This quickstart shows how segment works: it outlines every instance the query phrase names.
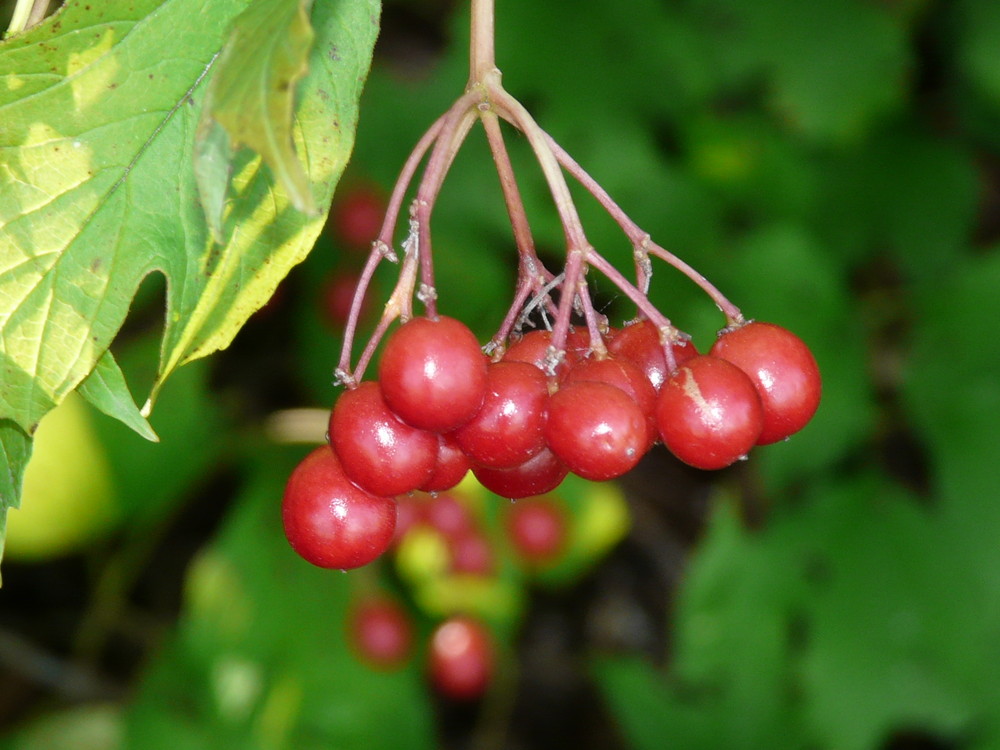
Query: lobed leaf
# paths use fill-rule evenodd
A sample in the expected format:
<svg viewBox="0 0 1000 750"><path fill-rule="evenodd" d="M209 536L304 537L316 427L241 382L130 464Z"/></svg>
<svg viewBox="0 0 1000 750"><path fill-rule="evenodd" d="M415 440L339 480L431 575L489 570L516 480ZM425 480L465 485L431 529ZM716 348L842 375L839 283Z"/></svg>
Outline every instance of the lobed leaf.
<svg viewBox="0 0 1000 750"><path fill-rule="evenodd" d="M42 416L101 367L83 392L101 408L143 430L149 429L137 413L107 351L123 321L139 284L149 273L161 272L167 279L166 318L158 378L145 411L165 378L180 365L227 346L251 313L264 304L287 271L306 256L321 228L323 219L296 210L327 204L353 145L358 100L377 31L378 0L317 5L310 23L299 0L273 0L249 6L240 0L219 0L209 5L191 0L139 0L131 3L86 4L72 1L36 29L0 44L0 415L29 436ZM219 69L216 100L229 109L256 109L260 134L289 141L275 160L276 141L262 156L243 150L215 170L235 175L228 196L215 195L214 206L222 205L217 243L206 221L195 175L195 144L207 88ZM233 69L255 53L260 34L245 35L245 23L263 14L290 19L269 27L271 52L255 67L258 83L271 63L289 84L284 94L229 86ZM262 140L245 125L236 139L262 149ZM16 501L18 482L16 475L5 489L4 506ZM303 179L294 182L290 160L296 163Z"/></svg>

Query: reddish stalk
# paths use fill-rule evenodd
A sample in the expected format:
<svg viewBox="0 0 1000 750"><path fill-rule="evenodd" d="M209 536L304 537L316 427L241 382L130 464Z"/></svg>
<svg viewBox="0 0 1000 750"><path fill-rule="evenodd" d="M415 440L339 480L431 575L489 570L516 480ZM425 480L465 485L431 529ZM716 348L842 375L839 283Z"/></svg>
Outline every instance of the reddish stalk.
<svg viewBox="0 0 1000 750"><path fill-rule="evenodd" d="M701 288L713 301L727 318L727 325L741 325L744 321L741 311L701 274L683 260L659 245L651 241L649 234L643 231L618 205L603 188L550 136L546 132L545 137L548 144L560 163L601 205L618 224L634 246L637 254L652 254L669 264L685 275Z"/></svg>

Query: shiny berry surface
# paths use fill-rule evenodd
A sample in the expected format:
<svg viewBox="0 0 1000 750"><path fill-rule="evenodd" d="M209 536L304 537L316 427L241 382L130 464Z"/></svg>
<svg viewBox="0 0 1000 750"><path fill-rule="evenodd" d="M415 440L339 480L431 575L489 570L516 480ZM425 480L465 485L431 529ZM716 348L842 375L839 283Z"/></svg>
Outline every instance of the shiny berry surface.
<svg viewBox="0 0 1000 750"><path fill-rule="evenodd" d="M524 333L520 338L510 344L503 356L501 361L529 363L541 370L545 370L552 338L550 331L538 329ZM555 369L555 377L558 379L564 376L570 367L570 356L567 352L564 358Z"/></svg>
<svg viewBox="0 0 1000 750"><path fill-rule="evenodd" d="M637 404L647 420L649 427L649 448L658 437L655 420L656 391L640 367L631 360L610 356L603 359L586 359L579 362L572 367L564 380L565 385L582 381L603 382L616 387L623 391Z"/></svg>
<svg viewBox="0 0 1000 750"><path fill-rule="evenodd" d="M474 335L462 322L441 315L436 319L417 317L406 322L389 337L378 368L380 385L385 399L393 411L405 422L419 428L439 432L450 431L469 421L482 405L487 385L487 362Z"/></svg>
<svg viewBox="0 0 1000 750"><path fill-rule="evenodd" d="M314 450L302 460L289 477L282 500L282 518L285 535L293 549L308 562L323 568L351 569L367 564L383 553L392 543L396 519L396 504L391 497L377 496L359 488L347 478L336 455L328 445Z"/></svg>
<svg viewBox="0 0 1000 750"><path fill-rule="evenodd" d="M495 655L491 636L482 623L468 617L456 616L443 621L433 632L428 649L428 670L431 683L440 694L455 701L470 701L481 697L486 691L493 675Z"/></svg>
<svg viewBox="0 0 1000 750"><path fill-rule="evenodd" d="M655 390L659 391L669 374L658 329L647 319L622 328L609 341L607 347L609 352L621 358L631 360L643 370ZM693 343L685 339L681 339L671 345L677 366L699 353Z"/></svg>
<svg viewBox="0 0 1000 750"><path fill-rule="evenodd" d="M439 444L437 435L408 425L399 420L384 401L378 384L367 380L354 389L344 391L338 399L331 413L329 432L332 445L350 479L363 488L376 494L391 496L411 491L425 484L433 474L437 459Z"/></svg>
<svg viewBox="0 0 1000 750"><path fill-rule="evenodd" d="M763 425L763 408L756 389L744 372L729 362L712 356L702 355L689 360L666 381L659 395L657 405L657 422L664 444L677 458L697 468L708 469L724 468L747 454L756 443Z"/></svg>
<svg viewBox="0 0 1000 750"><path fill-rule="evenodd" d="M544 494L551 491L560 485L569 472L569 468L547 448L543 448L540 452L521 465L505 469L497 469L486 467L475 467L472 472L482 485L492 492L508 499L515 499Z"/></svg>
<svg viewBox="0 0 1000 750"><path fill-rule="evenodd" d="M550 397L548 407L549 414L545 427L546 442L553 453L567 465L572 472L584 478L599 481L621 476L636 465L651 444L649 423L636 402L620 389L603 382L581 381L564 386Z"/></svg>
<svg viewBox="0 0 1000 750"><path fill-rule="evenodd" d="M547 379L537 367L526 363L501 361L489 365L487 393L481 409L473 419L454 433L456 441L474 465L496 468L509 468L523 463L536 454L546 445L543 432L546 416L546 404L548 396Z"/></svg>
<svg viewBox="0 0 1000 750"><path fill-rule="evenodd" d="M802 429L810 420L819 406L822 388L819 368L809 348L799 337L782 327L770 323L752 322L739 328L722 334L712 347L711 354L729 361L747 373L759 393L764 409L764 427L757 442L762 445L777 442Z"/></svg>
<svg viewBox="0 0 1000 750"><path fill-rule="evenodd" d="M453 435L449 434L440 434L438 438L438 449L435 465L431 476L419 489L426 492L435 492L448 490L459 484L471 468L471 462L461 449Z"/></svg>

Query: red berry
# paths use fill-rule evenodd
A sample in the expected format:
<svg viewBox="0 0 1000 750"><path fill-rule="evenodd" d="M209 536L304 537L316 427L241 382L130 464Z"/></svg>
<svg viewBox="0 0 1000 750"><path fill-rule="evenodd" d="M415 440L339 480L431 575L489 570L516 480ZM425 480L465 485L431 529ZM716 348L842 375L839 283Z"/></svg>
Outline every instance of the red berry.
<svg viewBox="0 0 1000 750"><path fill-rule="evenodd" d="M763 426L763 408L754 385L742 370L725 360L701 354L689 360L668 379L659 395L657 405L657 421L664 444L679 459L697 468L718 469L729 465L746 454L756 442Z"/></svg>
<svg viewBox="0 0 1000 750"><path fill-rule="evenodd" d="M607 347L609 352L621 358L631 360L641 368L656 390L659 391L668 376L667 367L658 329L649 320L643 320L619 330L609 341ZM671 344L676 365L679 366L698 353L692 342L684 338Z"/></svg>
<svg viewBox="0 0 1000 750"><path fill-rule="evenodd" d="M382 596L370 596L356 603L351 609L348 619L348 634L349 640L357 655L367 665L378 670L392 670L403 666L411 654L413 645L413 625L409 615L397 602Z"/></svg>
<svg viewBox="0 0 1000 750"><path fill-rule="evenodd" d="M807 345L798 337L786 329L770 323L752 322L739 328L723 333L714 344L710 353L733 363L747 374L756 387L764 408L764 426L757 443L761 445L777 442L798 431L807 424L817 409L821 398L821 378L817 364Z"/></svg>
<svg viewBox="0 0 1000 750"><path fill-rule="evenodd" d="M386 202L381 192L372 185L359 186L337 198L333 204L328 222L336 238L345 244L346 249L354 251L367 251L373 241L377 239L386 209Z"/></svg>
<svg viewBox="0 0 1000 750"><path fill-rule="evenodd" d="M419 489L426 492L436 492L451 489L460 483L471 467L471 463L458 444L453 435L449 434L438 435L439 443L435 467L431 476Z"/></svg>
<svg viewBox="0 0 1000 750"><path fill-rule="evenodd" d="M580 361L571 368L564 379L564 384L585 381L603 382L616 387L625 392L639 407L646 418L649 428L649 448L658 436L655 421L656 391L642 370L633 361L623 358L607 357L603 359L588 359Z"/></svg>
<svg viewBox="0 0 1000 750"><path fill-rule="evenodd" d="M584 478L599 481L621 476L635 466L651 445L647 419L636 403L623 390L602 382L581 381L564 386L550 397L548 407L549 413L545 428L545 438L552 452L566 464L572 472Z"/></svg>
<svg viewBox="0 0 1000 750"><path fill-rule="evenodd" d="M308 454L293 471L285 488L282 504L282 518L286 537L295 551L307 561L319 567L349 569L367 564L382 554L392 542L396 518L396 505L392 498L372 494L356 486L346 476L336 455L329 446L325 445Z"/></svg>
<svg viewBox="0 0 1000 750"><path fill-rule="evenodd" d="M543 432L546 414L545 407L548 396L547 379L540 369L526 363L502 361L488 365L488 383L486 396L481 409L473 419L453 434L465 454L477 465L495 468L509 468L523 463L543 449L545 443Z"/></svg>
<svg viewBox="0 0 1000 750"><path fill-rule="evenodd" d="M486 467L474 467L473 473L482 485L495 494L511 499L515 499L544 494L553 490L560 485L569 472L569 468L547 448L543 448L540 452L521 465L505 469L498 469Z"/></svg>
<svg viewBox="0 0 1000 750"><path fill-rule="evenodd" d="M350 479L363 488L373 493L387 496L405 493L424 485L431 477L436 464L438 449L438 435L415 428L400 421L384 402L378 383L367 381L341 394L331 413L329 433L333 447Z"/></svg>
<svg viewBox="0 0 1000 750"><path fill-rule="evenodd" d="M502 357L503 361L517 361L529 363L545 371L547 361L552 340L552 331L537 328L524 334L512 342ZM555 375L558 379L564 376L570 367L589 356L591 349L589 334L586 328L572 328L568 329L564 352L564 357L556 369Z"/></svg>
<svg viewBox="0 0 1000 750"><path fill-rule="evenodd" d="M467 617L456 616L442 622L434 631L431 637L428 653L430 680L436 690L446 697L458 701L467 701L477 699L485 693L492 677L494 666L494 650L491 637L485 627L477 621Z"/></svg>
<svg viewBox="0 0 1000 750"><path fill-rule="evenodd" d="M526 561L536 564L550 562L559 556L565 546L567 533L566 511L553 499L545 497L537 497L521 500L510 505L505 515L505 526L508 538L517 554Z"/></svg>
<svg viewBox="0 0 1000 750"><path fill-rule="evenodd" d="M482 405L487 383L486 360L474 335L462 322L441 315L437 320L420 317L409 320L389 337L379 365L379 380L386 402L402 420L416 427L437 432L450 431L469 421Z"/></svg>

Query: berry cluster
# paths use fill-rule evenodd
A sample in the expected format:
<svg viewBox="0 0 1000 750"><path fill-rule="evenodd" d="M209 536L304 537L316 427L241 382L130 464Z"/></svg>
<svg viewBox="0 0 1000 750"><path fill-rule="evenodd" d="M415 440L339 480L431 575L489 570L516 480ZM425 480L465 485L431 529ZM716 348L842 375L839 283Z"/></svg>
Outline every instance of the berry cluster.
<svg viewBox="0 0 1000 750"><path fill-rule="evenodd" d="M809 349L798 337L777 325L753 322L722 332L708 354L700 355L687 338L669 343L674 366L670 370L656 329L646 320L603 335L597 348L582 334L573 336L565 358L551 374L544 369L551 345L550 331L529 331L491 359L484 355L470 330L458 321L441 315L435 320L419 316L400 326L387 341L375 381L364 381L343 392L330 412L330 446L316 450L291 474L284 504L286 532L293 546L309 561L325 567L353 568L379 556L393 541L397 496L416 491L439 492L455 487L470 470L487 489L512 499L544 494L558 486L569 472L590 480L609 480L628 472L658 440L683 462L702 469L721 469L746 455L752 447L782 440L803 427L815 412L820 398L820 375Z"/></svg>
<svg viewBox="0 0 1000 750"><path fill-rule="evenodd" d="M284 500L285 528L292 546L317 566L349 568L374 559L392 543L396 497L415 491L438 492L455 486L470 469L483 486L509 499L541 494L555 488L570 472L590 480L609 480L628 472L659 440L683 462L702 469L720 469L745 456L752 447L781 440L805 426L818 406L821 388L818 368L807 346L786 328L748 320L715 286L673 253L655 243L504 88L493 58L491 2L473 2L470 83L451 107L428 129L404 164L356 282L335 379L347 388L332 407L328 446L316 450L292 474ZM463 322L438 314L430 224L432 210L454 158L476 120L482 123L497 172L517 251L518 276L511 305L495 333L483 347ZM557 274L539 258L500 123L507 122L524 135L540 165L566 238L565 264ZM701 288L725 316L725 325L709 351L703 354L649 299L653 258L667 263ZM569 174L604 208L631 244L636 273L631 281L588 241L565 177ZM398 279L369 340L353 365L354 341L377 266L384 261L399 263ZM637 308L636 320L616 330L594 307L586 280L590 271L602 274ZM394 248L405 199L424 156L427 161L412 200L401 258ZM363 200L357 222L345 222L356 245L373 228L373 200ZM366 370L396 319L403 321L385 340L376 379L364 379ZM414 314L414 299L423 304L424 315Z"/></svg>

